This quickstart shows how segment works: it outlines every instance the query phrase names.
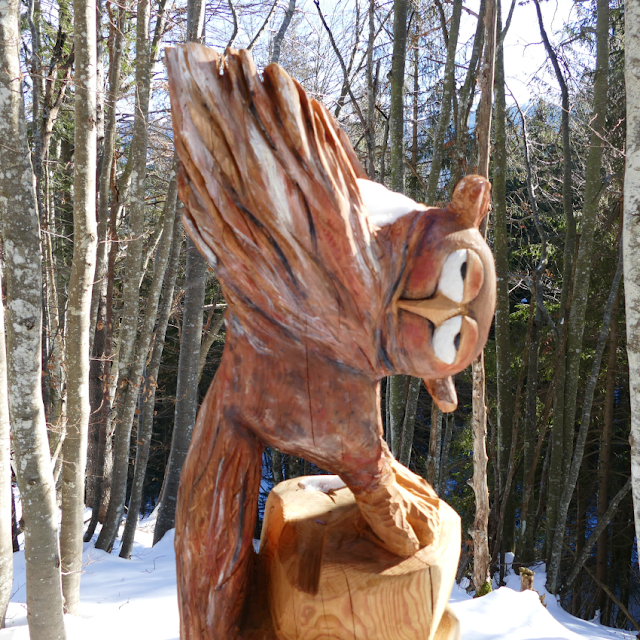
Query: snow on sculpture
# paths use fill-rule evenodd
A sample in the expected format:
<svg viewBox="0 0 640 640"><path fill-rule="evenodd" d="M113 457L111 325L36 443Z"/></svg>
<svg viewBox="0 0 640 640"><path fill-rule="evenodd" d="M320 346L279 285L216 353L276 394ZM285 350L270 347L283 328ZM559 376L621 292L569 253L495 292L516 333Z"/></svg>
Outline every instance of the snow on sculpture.
<svg viewBox="0 0 640 640"><path fill-rule="evenodd" d="M175 143L180 159L179 191L185 206L184 223L192 239L214 266L227 302L226 343L220 367L201 407L181 480L176 519L176 543L182 640L249 638L394 638L455 637L457 626L445 609L459 555L459 519L424 480L395 461L382 437L379 379L396 372L421 377L443 411L453 410L457 402L451 376L469 365L485 344L495 307L495 275L492 255L478 230L490 202L490 183L478 176L466 176L456 188L450 205L443 209L425 207L368 180L346 136L328 112L274 63L259 74L248 52L229 50L224 58L202 45L188 44L167 51ZM324 489L297 479L279 486L270 497L256 573L253 543L264 444L303 458L341 477ZM379 598L398 597L411 585L430 591L417 605L418 612L393 606L389 616L374 604ZM360 576L356 593L351 593L350 576ZM327 579L338 572L347 582ZM422 628L410 630L418 615Z"/></svg>

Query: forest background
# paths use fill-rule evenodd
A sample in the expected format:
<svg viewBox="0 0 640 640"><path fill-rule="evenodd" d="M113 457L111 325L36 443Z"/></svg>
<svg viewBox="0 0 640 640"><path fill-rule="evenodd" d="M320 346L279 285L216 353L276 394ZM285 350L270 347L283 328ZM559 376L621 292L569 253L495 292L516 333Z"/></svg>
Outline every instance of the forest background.
<svg viewBox="0 0 640 640"><path fill-rule="evenodd" d="M135 1L0 0L0 197L4 320L0 347L0 620L9 596L12 554L20 531L25 534L31 638L65 637L61 611L77 612L83 538L90 541L101 523L95 547L110 551L121 533L120 556L130 557L138 517L158 508L155 540L172 528L178 483L198 405L216 372L224 344L224 302L214 272L185 237L181 223L163 47L195 39L221 50L228 46L251 49L259 68L276 61L328 108L350 137L370 178L428 204L446 203L459 178L482 169L489 134L493 207L486 231L498 270L498 306L483 361L455 378L460 403L454 414L441 415L419 381L400 376L381 381L385 436L397 458L427 479L462 516L464 536L458 580L468 576L479 595L503 579L506 552L514 552L517 565L547 562L547 586L574 615L640 631L640 585L630 477L632 404L628 366L621 241L625 163L625 5L623 0L393 0L289 0ZM264 453L262 506L272 483L299 475L323 472L307 462L269 449ZM526 23L524 52L516 54L509 30ZM13 490L16 483L24 517L16 522ZM90 522L83 522L84 506L93 508Z"/></svg>

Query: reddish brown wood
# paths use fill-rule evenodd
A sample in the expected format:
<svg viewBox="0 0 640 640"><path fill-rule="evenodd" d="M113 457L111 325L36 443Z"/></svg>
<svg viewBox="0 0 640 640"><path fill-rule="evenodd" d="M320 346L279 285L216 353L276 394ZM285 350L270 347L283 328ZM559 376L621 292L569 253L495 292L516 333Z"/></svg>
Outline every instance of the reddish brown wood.
<svg viewBox="0 0 640 640"><path fill-rule="evenodd" d="M490 184L479 176L468 176L456 187L452 203L445 210L420 206L382 227L372 224L356 179L366 177L346 137L329 114L277 65L270 65L260 77L248 52L229 51L224 59L201 45L189 44L167 51L175 140L181 163L179 186L185 209L184 223L193 240L215 268L228 304L226 345L219 371L200 411L182 477L175 525L182 640L235 638L251 575L251 541L256 513L262 443L306 459L342 477L350 489L374 539L389 552L407 558L426 545L438 545L438 499L429 485L394 460L383 440L379 404L379 379L392 373L406 373L429 380L429 389L445 411L455 406L455 390L447 378L466 367L481 350L487 337L495 305L495 276L492 256L478 229L490 202ZM462 298L456 303L436 290L446 259L459 248L469 252ZM432 342L436 328L453 316L462 316L459 344L451 365L437 357Z"/></svg>

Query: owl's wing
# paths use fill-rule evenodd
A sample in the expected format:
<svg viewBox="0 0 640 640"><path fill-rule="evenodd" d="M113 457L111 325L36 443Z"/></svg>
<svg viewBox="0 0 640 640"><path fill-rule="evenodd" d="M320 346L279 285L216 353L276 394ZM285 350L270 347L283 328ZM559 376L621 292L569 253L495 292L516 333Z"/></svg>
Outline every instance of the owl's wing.
<svg viewBox="0 0 640 640"><path fill-rule="evenodd" d="M307 338L329 344L343 353L346 343L362 350L363 326L372 328L380 295L379 266L372 237L372 227L361 200L357 179L365 176L347 138L323 106L310 98L278 65L269 65L261 78L248 52L229 50L224 58L204 46L191 43L166 51L175 139L181 163L180 194L186 206L185 223L191 236L214 266L238 315L252 316L252 331L280 329L291 339Z"/></svg>

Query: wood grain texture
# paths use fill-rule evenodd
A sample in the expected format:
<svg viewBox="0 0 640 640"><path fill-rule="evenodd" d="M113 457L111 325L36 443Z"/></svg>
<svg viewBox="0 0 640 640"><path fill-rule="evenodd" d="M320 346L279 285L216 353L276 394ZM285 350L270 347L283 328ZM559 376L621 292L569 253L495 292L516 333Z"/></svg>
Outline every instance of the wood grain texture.
<svg viewBox="0 0 640 640"><path fill-rule="evenodd" d="M175 144L180 158L179 191L185 206L184 223L193 240L215 268L227 302L226 343L219 371L199 414L181 482L176 525L182 640L237 637L243 600L253 580L251 541L256 513L262 443L301 457L341 476L353 494L366 532L383 554L409 558L424 548L439 549L442 510L432 487L393 459L382 436L379 379L392 373L407 373L433 382L428 388L445 411L457 402L450 377L468 365L486 342L495 304L495 276L492 256L478 229L490 202L490 184L479 176L468 176L456 187L451 204L442 210L415 204L415 209L379 227L370 217L357 179L366 177L348 140L332 117L277 65L270 65L259 75L248 52L229 50L225 57L194 43L167 50ZM469 254L461 303L438 294L437 309L431 308L448 256L463 248ZM463 316L450 364L436 355L436 335L446 321ZM314 572L302 578L305 591L313 591ZM318 566L312 549L305 551L311 565Z"/></svg>
<svg viewBox="0 0 640 640"><path fill-rule="evenodd" d="M408 558L403 559L382 549L371 539L353 494L348 488L327 491L310 489L308 483L316 478L297 478L280 484L271 492L266 507L260 553L268 578L267 592L276 636L279 640L316 640L332 638L336 640L430 640L435 637L451 640L459 634L455 617L443 616L455 577L460 550L460 520L458 515L442 501L437 500L438 526L438 544L424 547Z"/></svg>

